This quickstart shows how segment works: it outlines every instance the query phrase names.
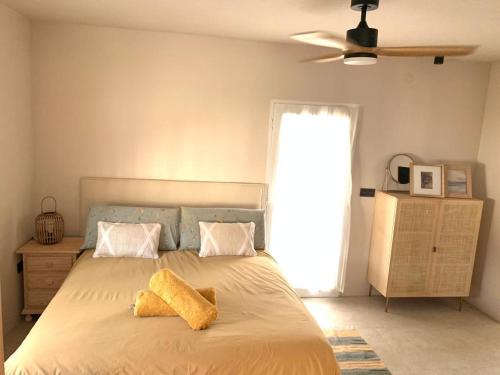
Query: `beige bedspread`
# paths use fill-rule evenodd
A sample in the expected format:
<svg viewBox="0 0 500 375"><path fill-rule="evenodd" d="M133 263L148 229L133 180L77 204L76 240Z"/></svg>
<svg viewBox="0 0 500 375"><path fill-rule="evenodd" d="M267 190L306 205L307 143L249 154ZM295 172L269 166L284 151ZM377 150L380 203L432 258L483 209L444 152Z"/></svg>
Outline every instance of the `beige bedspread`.
<svg viewBox="0 0 500 375"><path fill-rule="evenodd" d="M299 374L304 375L339 374L331 348L314 320L294 292L283 278L272 258L263 252L256 257L222 257L200 258L193 252L179 251L163 252L159 260L120 258L91 258L92 251L86 251L80 258L59 291L18 350L6 361L6 374L225 374L229 375L248 374ZM129 308L138 289L147 288L149 278L157 269L169 267L197 287L216 287L220 318L208 329L203 331L192 331L180 317L135 318Z"/></svg>

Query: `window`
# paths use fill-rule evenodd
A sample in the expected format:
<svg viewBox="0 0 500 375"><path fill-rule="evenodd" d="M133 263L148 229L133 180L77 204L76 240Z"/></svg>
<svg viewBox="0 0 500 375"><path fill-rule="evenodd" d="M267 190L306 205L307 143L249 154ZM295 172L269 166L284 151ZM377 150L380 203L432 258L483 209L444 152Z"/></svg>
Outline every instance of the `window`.
<svg viewBox="0 0 500 375"><path fill-rule="evenodd" d="M271 174L269 216L270 231L269 236L269 248L290 283L302 296L333 295L338 290L343 278L343 268L349 234L351 188L351 149L358 108L345 106L328 106L275 103L274 108L271 154Z"/></svg>

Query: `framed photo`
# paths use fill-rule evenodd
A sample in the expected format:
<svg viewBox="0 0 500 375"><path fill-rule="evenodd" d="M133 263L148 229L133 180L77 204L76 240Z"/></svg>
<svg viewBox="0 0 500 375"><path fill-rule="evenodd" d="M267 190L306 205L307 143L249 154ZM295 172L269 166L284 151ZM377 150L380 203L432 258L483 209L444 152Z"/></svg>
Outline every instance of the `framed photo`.
<svg viewBox="0 0 500 375"><path fill-rule="evenodd" d="M462 198L472 198L472 168L468 165L445 165L445 197Z"/></svg>
<svg viewBox="0 0 500 375"><path fill-rule="evenodd" d="M415 196L444 197L444 165L427 165L410 163L410 195Z"/></svg>

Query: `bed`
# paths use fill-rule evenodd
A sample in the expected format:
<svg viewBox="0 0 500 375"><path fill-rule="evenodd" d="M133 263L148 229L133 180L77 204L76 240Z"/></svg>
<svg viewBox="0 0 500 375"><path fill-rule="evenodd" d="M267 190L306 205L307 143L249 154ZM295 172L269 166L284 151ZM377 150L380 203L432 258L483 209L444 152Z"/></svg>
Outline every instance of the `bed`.
<svg viewBox="0 0 500 375"><path fill-rule="evenodd" d="M92 250L87 250L80 257L59 291L39 319L23 343L5 363L6 374L259 374L340 374L331 347L317 324L293 290L282 276L275 261L263 250L255 257L218 257L200 258L195 251L162 251L159 259L109 258L92 258ZM147 288L150 275L162 268L170 268L190 282L195 287L214 286L217 291L219 317L208 330L194 331L179 317L135 318L130 308L137 290Z"/></svg>

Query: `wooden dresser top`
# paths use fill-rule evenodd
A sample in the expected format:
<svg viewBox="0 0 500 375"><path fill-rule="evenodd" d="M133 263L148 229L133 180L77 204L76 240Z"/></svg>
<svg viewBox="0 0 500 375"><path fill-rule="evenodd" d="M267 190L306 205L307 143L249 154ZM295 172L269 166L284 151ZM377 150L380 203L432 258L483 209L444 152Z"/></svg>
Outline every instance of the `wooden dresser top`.
<svg viewBox="0 0 500 375"><path fill-rule="evenodd" d="M410 192L400 191L378 191L375 193L380 194L385 194L393 197L399 199L440 199L449 200L470 201L482 201L481 199L475 198L451 198L445 197L447 198L428 196L430 197L422 196L412 196L408 193Z"/></svg>
<svg viewBox="0 0 500 375"><path fill-rule="evenodd" d="M17 250L17 254L27 254L34 253L38 254L49 253L76 254L80 253L80 247L83 243L83 237L64 237L61 242L51 245L43 245L39 243L35 240L31 240Z"/></svg>

